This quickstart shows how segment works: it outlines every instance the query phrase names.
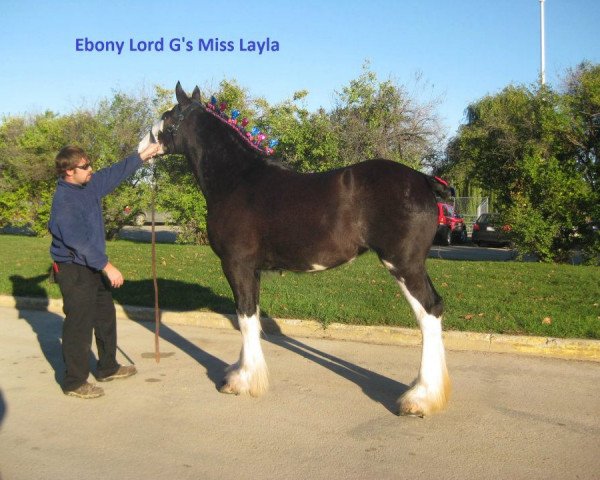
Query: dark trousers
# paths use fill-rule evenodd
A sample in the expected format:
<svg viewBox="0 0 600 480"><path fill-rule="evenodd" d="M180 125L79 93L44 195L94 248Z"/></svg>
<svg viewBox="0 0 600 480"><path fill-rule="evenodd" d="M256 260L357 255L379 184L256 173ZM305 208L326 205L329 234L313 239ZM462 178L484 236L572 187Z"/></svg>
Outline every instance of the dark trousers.
<svg viewBox="0 0 600 480"><path fill-rule="evenodd" d="M89 359L93 331L95 336L98 353L97 375L101 377L110 375L117 371L119 366L116 360L117 337L116 324L116 315L110 287L101 272L74 263L59 263L56 280L60 288L63 299L65 318L63 325L62 347L66 370L66 374L63 386L63 390L74 390L86 382L90 372Z"/></svg>

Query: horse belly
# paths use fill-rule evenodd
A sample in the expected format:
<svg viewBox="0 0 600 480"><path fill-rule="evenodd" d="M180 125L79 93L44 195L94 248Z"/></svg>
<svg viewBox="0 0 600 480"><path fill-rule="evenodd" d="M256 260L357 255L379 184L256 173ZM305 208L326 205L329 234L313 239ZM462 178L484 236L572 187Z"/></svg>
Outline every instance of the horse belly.
<svg viewBox="0 0 600 480"><path fill-rule="evenodd" d="M326 270L341 265L350 261L360 254L367 250L355 226L344 225L334 222L316 225L309 221L299 221L274 235L270 239L266 247L268 262L273 268L301 272L310 272Z"/></svg>

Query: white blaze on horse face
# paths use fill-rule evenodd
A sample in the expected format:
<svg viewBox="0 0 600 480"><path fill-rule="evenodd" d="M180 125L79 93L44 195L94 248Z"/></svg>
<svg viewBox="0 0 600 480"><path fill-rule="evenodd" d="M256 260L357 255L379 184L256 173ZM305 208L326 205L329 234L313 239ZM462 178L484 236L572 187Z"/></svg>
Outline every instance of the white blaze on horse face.
<svg viewBox="0 0 600 480"><path fill-rule="evenodd" d="M164 121L161 119L154 124L151 130L153 136L155 141L153 142L151 138L150 132L147 133L141 141L138 146L138 153L139 153L149 146L152 143L156 143L158 140L158 135L163 129L164 125Z"/></svg>
<svg viewBox="0 0 600 480"><path fill-rule="evenodd" d="M444 407L450 394L450 383L446 366L445 355L442 337L441 319L427 313L425 309L421 304L410 292L405 284L404 279L400 278L398 282L403 292L414 312L421 329L422 337L422 354L420 370L418 377L412 388L403 395L400 400L401 413L410 414L425 415Z"/></svg>

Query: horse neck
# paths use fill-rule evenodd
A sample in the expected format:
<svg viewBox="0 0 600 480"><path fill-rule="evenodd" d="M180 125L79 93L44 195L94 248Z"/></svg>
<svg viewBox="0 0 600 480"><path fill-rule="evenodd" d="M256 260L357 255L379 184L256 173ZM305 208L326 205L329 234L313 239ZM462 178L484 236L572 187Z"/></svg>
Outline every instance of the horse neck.
<svg viewBox="0 0 600 480"><path fill-rule="evenodd" d="M192 140L187 142L185 153L191 168L208 202L216 201L227 196L238 186L244 176L248 174L250 170L259 168L265 165L261 155L242 143L244 141L235 137L239 134L208 113L199 112L196 125L201 125L191 136Z"/></svg>

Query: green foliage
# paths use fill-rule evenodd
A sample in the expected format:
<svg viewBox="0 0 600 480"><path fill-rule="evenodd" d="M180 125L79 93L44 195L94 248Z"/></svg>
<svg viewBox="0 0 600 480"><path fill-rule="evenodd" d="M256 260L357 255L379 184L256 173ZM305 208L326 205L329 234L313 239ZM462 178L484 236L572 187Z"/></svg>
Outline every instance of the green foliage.
<svg viewBox="0 0 600 480"><path fill-rule="evenodd" d="M31 118L10 118L5 120L0 127L0 228L8 225L29 229L35 234L43 234L47 229L46 225L49 217L49 193L55 181L52 152L61 144L64 121L51 112L46 112Z"/></svg>
<svg viewBox="0 0 600 480"><path fill-rule="evenodd" d="M175 155L168 155L161 158L155 165L156 197L157 209L168 212L172 215L174 224L178 225L180 229L177 240L180 243L206 244L208 240L206 233L206 202L194 177L190 172L184 157Z"/></svg>
<svg viewBox="0 0 600 480"><path fill-rule="evenodd" d="M416 169L421 169L428 158L434 155L435 150L439 148L443 136L442 129L436 111L436 101L420 102L415 95L409 95L404 87L397 85L390 80L379 82L374 72L370 71L368 63L363 66L363 73L338 93L337 104L331 116L331 120L339 136L339 154L344 164L352 164L370 158L385 158L404 163Z"/></svg>
<svg viewBox="0 0 600 480"><path fill-rule="evenodd" d="M597 158L600 150L600 65L594 65L587 63L583 63L574 70L570 70L565 81L565 94L563 98L563 106L568 112L570 120L564 136L570 148L570 153L575 157L579 169L586 180L596 192L600 190L600 163Z"/></svg>
<svg viewBox="0 0 600 480"><path fill-rule="evenodd" d="M79 110L61 117L49 111L31 118L7 118L0 126L0 208L0 226L26 227L35 235L46 235L52 197L57 179L54 168L54 158L62 146L70 144L78 145L86 151L96 170L107 166L135 151L141 134L155 117L150 100L144 97L136 97L117 92L111 100L102 101L97 111ZM105 224L108 238L112 238L128 218L123 210L125 206L137 203L147 186L144 177L147 173L141 171L104 199Z"/></svg>
<svg viewBox="0 0 600 480"><path fill-rule="evenodd" d="M266 107L262 122L270 127L273 136L279 139L280 143L277 148L277 155L283 159L298 171L309 172L318 172L338 167L343 165L339 153L339 137L328 115L322 109L313 114L295 103L305 97L306 92L297 92L292 99L270 107Z"/></svg>
<svg viewBox="0 0 600 480"><path fill-rule="evenodd" d="M511 224L515 243L522 253L533 253L544 261L562 261L568 258L570 250L576 247L583 250L591 262L597 262L600 254L594 238L581 240L580 232L589 221L600 218L596 152L599 127L591 120L600 110L600 103L594 103L600 96L600 67L583 66L569 77L568 88L563 94L544 87L509 86L496 95L490 95L470 105L467 110L467 124L460 127L458 135L448 145L446 161L439 172L466 185L467 179L494 195L496 208L503 214L505 222Z"/></svg>

